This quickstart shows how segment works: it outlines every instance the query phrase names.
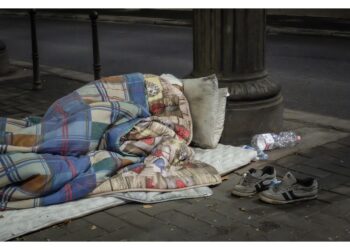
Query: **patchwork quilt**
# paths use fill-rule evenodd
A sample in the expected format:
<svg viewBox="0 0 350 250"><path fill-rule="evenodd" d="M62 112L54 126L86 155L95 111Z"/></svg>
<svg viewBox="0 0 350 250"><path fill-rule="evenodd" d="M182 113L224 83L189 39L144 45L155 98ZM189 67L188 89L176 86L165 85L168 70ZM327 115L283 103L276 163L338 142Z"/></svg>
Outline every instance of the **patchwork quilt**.
<svg viewBox="0 0 350 250"><path fill-rule="evenodd" d="M89 196L103 195L113 192L142 191L170 191L217 184L221 182L220 174L210 165L194 160L194 153L188 145L192 138L192 122L188 103L179 86L172 84L170 80L154 75L145 75L138 73L119 76L107 77L90 83L63 97L52 104L43 117L30 117L20 120L8 118L0 118L0 210L15 209L44 206L66 202Z"/></svg>

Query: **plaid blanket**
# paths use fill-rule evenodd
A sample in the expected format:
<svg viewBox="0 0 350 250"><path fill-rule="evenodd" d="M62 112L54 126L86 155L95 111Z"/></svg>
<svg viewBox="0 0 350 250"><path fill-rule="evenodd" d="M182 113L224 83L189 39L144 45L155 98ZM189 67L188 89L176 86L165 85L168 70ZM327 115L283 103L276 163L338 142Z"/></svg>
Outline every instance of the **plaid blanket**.
<svg viewBox="0 0 350 250"><path fill-rule="evenodd" d="M7 118L0 118L0 210L52 205L94 195L103 195L110 192L122 192L138 190L153 191L159 190L166 191L221 183L221 178L214 168L204 163L192 161L194 152L188 147L192 137L192 124L188 104L181 90L170 82L158 76L136 73L127 75L108 77L90 83L53 103L43 117L29 117L22 120Z"/></svg>

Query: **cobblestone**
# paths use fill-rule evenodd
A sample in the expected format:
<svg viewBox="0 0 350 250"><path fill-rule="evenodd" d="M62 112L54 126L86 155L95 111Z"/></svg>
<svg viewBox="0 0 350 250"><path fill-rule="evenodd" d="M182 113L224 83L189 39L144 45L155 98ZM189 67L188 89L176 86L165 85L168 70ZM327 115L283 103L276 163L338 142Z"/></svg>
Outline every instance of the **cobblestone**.
<svg viewBox="0 0 350 250"><path fill-rule="evenodd" d="M329 172L332 173L340 175L346 177L350 178L350 167L345 167L339 166L335 164L331 164L327 165L320 165L319 168Z"/></svg>
<svg viewBox="0 0 350 250"><path fill-rule="evenodd" d="M96 213L85 217L83 218L92 224L97 226L108 232L112 232L116 230L127 226L127 223L120 219L110 215L109 214L104 212L99 212L101 213Z"/></svg>
<svg viewBox="0 0 350 250"><path fill-rule="evenodd" d="M335 201L328 205L327 207L321 208L320 212L330 215L348 222L350 226L350 212L349 208L350 204L350 199L348 198L347 198L340 201Z"/></svg>
<svg viewBox="0 0 350 250"><path fill-rule="evenodd" d="M156 218L140 212L141 211L133 211L128 213L122 214L119 218L127 223L142 229L147 230L147 231L158 227L162 227L167 225L167 224Z"/></svg>
<svg viewBox="0 0 350 250"><path fill-rule="evenodd" d="M228 217L211 210L206 208L207 207L189 205L180 209L175 210L179 212L189 216L193 219L197 219L218 228L221 228L234 227L235 222L229 219Z"/></svg>
<svg viewBox="0 0 350 250"><path fill-rule="evenodd" d="M348 186L343 185L336 187L330 190L333 192L340 194L345 195L350 197L350 187Z"/></svg>
<svg viewBox="0 0 350 250"><path fill-rule="evenodd" d="M143 231L136 234L134 234L130 237L128 238L132 241L193 241L194 239L193 235L189 234L185 231L175 226L171 225L170 225L159 227L155 226L154 228L147 231Z"/></svg>
<svg viewBox="0 0 350 250"><path fill-rule="evenodd" d="M117 229L114 231L109 233L105 233L101 234L93 239L95 241L128 241L136 235L138 235L143 233L145 232L136 227L130 225L128 226Z"/></svg>
<svg viewBox="0 0 350 250"><path fill-rule="evenodd" d="M189 216L183 214L176 211L169 211L167 212L163 212L156 216L158 218L169 224L174 225L186 231L191 235L193 239L197 239L197 237L204 238L206 238L216 233L217 233L217 229L213 227L212 227L207 223L194 219ZM191 223L188 222L190 221Z"/></svg>
<svg viewBox="0 0 350 250"><path fill-rule="evenodd" d="M305 174L309 176L312 176L318 178L324 178L332 174L330 173L317 168L310 167L306 165L300 164L301 165L290 166L287 168L293 171L297 171L297 172Z"/></svg>
<svg viewBox="0 0 350 250"><path fill-rule="evenodd" d="M276 215L269 215L265 217L262 221L272 222L277 225L282 225L287 227L292 228L301 232L307 232L315 229L315 224L313 223L304 216L304 217L288 212L284 212ZM304 205L305 204L301 205L304 206Z"/></svg>
<svg viewBox="0 0 350 250"><path fill-rule="evenodd" d="M115 206L117 207L110 208L104 211L107 213L113 216L117 217L125 213L132 211L136 211L141 207L143 207L140 204L136 203L127 203L127 205Z"/></svg>
<svg viewBox="0 0 350 250"><path fill-rule="evenodd" d="M29 115L43 115L49 106L57 99L67 94L85 84L77 81L65 79L51 75L43 75L41 78L44 84L44 88L39 91L32 91L31 77L26 77L12 80L0 81L1 92L0 97L0 116L3 116L17 118L22 118Z"/></svg>
<svg viewBox="0 0 350 250"><path fill-rule="evenodd" d="M277 177L282 178L288 172L293 172L293 175L297 178L302 178L313 177L317 177L315 176L301 172L296 171L291 168L287 168L282 166L274 165L275 169L276 167Z"/></svg>
<svg viewBox="0 0 350 250"><path fill-rule="evenodd" d="M27 236L21 236L22 240L29 241L53 241L58 239L59 238L68 236L70 233L67 229L63 229L59 227L55 226L57 227L52 227L42 231L40 231L37 233L33 233Z"/></svg>
<svg viewBox="0 0 350 250"><path fill-rule="evenodd" d="M345 175L350 176L350 165L345 165L344 161L341 161L341 160L323 156L322 156L315 158L305 161L304 164L312 167L321 169L334 173L338 173L341 175Z"/></svg>
<svg viewBox="0 0 350 250"><path fill-rule="evenodd" d="M337 193L321 190L323 191L319 192L317 199L326 203L330 203L330 204L337 201L342 201L347 199L348 197L344 195L341 195Z"/></svg>
<svg viewBox="0 0 350 250"><path fill-rule="evenodd" d="M335 240L337 239L340 240L349 240L350 236L350 226L349 222L342 219L336 218L332 215L325 214L320 212L310 216L309 219L313 221L315 225L320 225L320 226L317 230L322 232L322 229L330 235L323 235L329 238L329 237Z"/></svg>
<svg viewBox="0 0 350 250"><path fill-rule="evenodd" d="M188 201L184 200L180 200L176 201L171 201L163 203L153 204L151 209L145 208L142 206L139 207L138 210L143 213L147 214L151 216L155 216L163 212L165 212L180 208L185 206L189 204ZM190 199L193 200L195 199ZM200 200L202 199L197 199Z"/></svg>
<svg viewBox="0 0 350 250"><path fill-rule="evenodd" d="M209 238L208 240L213 241L266 241L267 239L266 234L249 225L239 225L239 227L233 230L226 233L221 233Z"/></svg>
<svg viewBox="0 0 350 250"><path fill-rule="evenodd" d="M267 240L270 241L295 241L300 239L302 234L303 233L301 233L294 229L286 227L280 227L267 232L266 235Z"/></svg>
<svg viewBox="0 0 350 250"><path fill-rule="evenodd" d="M275 163L282 166L287 168L295 166L300 164L301 163L305 162L308 159L304 157L299 155L290 155L292 156L288 156L276 161Z"/></svg>
<svg viewBox="0 0 350 250"><path fill-rule="evenodd" d="M66 235L52 239L52 240L57 241L93 241L97 239L99 237L106 234L107 232L104 230L98 227L93 227L89 228L81 228L80 230L73 232L72 232Z"/></svg>
<svg viewBox="0 0 350 250"><path fill-rule="evenodd" d="M342 139L338 141L336 142L339 143L343 145L350 146L350 137L347 137Z"/></svg>
<svg viewBox="0 0 350 250"><path fill-rule="evenodd" d="M318 181L319 185L321 189L325 190L329 190L337 187L340 185L341 185L349 180L349 177L344 176L337 174L333 174L327 177L328 178L320 179Z"/></svg>
<svg viewBox="0 0 350 250"><path fill-rule="evenodd" d="M59 227L62 229L64 229L70 232L76 232L82 230L80 229L85 229L90 228L94 225L85 220L86 216L84 219L79 220L68 221L65 223L60 224Z"/></svg>

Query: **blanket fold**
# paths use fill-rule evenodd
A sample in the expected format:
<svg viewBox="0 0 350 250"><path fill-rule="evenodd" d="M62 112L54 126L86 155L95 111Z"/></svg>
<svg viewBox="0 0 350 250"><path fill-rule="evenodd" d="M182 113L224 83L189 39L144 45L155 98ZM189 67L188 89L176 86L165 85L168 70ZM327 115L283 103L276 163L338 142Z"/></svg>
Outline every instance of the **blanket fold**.
<svg viewBox="0 0 350 250"><path fill-rule="evenodd" d="M0 210L51 205L78 199L91 195L101 195L112 192L170 190L217 184L221 182L220 176L214 168L209 165L193 160L194 153L188 146L192 137L192 123L188 103L182 92L174 85L158 76L135 73L127 75L108 77L92 82L63 97L52 104L42 118L32 116L22 120L7 118L0 118Z"/></svg>

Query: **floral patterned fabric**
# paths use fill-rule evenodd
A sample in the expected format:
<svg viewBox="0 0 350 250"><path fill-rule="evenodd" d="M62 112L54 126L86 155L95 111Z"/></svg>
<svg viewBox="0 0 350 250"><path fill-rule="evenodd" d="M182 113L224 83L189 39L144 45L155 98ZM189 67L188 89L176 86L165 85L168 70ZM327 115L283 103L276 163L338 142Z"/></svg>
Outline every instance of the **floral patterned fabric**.
<svg viewBox="0 0 350 250"><path fill-rule="evenodd" d="M128 166L119 171L119 174L112 177L93 191L94 194L119 191L122 192L126 189L136 191L144 190L155 191L171 191L171 189L177 189L190 188L194 186L204 186L221 183L221 177L211 165L196 161L192 162L194 155L194 151L187 145L191 142L192 136L192 121L188 102L178 86L172 83L169 79L153 75L144 75L145 79L145 83L148 95L148 102L149 110L152 116L141 120L122 140L119 150L125 153L146 157L143 162Z"/></svg>
<svg viewBox="0 0 350 250"><path fill-rule="evenodd" d="M123 192L137 190L152 191L161 190L165 191L217 184L221 182L220 176L213 167L203 163L193 161L194 152L188 147L192 137L192 123L188 104L182 92L170 82L158 76L135 73L120 76L106 77L88 84L65 96L53 103L42 118L32 117L21 120L0 118L0 210L25 208L51 205L78 199L91 195L101 195L111 192Z"/></svg>

